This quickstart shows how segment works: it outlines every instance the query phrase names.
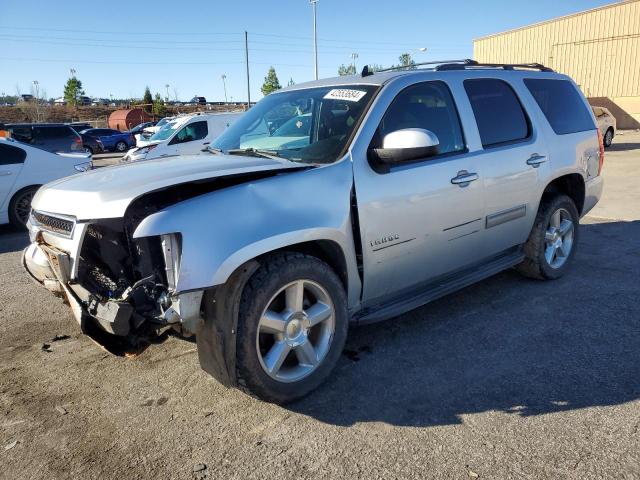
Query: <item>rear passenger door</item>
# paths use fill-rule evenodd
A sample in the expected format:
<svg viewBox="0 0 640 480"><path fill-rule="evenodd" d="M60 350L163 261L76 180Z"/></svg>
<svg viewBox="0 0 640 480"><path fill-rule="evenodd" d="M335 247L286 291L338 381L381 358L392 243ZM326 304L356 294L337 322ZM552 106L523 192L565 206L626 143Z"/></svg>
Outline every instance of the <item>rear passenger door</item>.
<svg viewBox="0 0 640 480"><path fill-rule="evenodd" d="M4 206L9 201L15 182L23 167L26 156L26 152L22 149L14 145L10 145L3 141L0 144L0 206Z"/></svg>
<svg viewBox="0 0 640 480"><path fill-rule="evenodd" d="M473 111L483 149L477 158L482 170L484 187L485 210L483 220L483 251L485 257L497 254L511 247L524 243L528 237L537 212L541 179L546 178L546 171L549 165L547 148L542 135L532 121L513 85L504 80L495 78L476 78L464 80L464 87Z"/></svg>

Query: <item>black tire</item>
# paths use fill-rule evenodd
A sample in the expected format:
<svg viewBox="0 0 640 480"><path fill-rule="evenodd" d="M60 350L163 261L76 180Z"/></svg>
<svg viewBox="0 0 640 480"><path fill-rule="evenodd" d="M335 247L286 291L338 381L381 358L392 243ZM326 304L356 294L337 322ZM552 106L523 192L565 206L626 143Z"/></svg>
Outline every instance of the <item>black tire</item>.
<svg viewBox="0 0 640 480"><path fill-rule="evenodd" d="M15 226L25 228L30 209L31 200L39 187L35 186L24 188L15 193L9 204L9 219L11 224Z"/></svg>
<svg viewBox="0 0 640 480"><path fill-rule="evenodd" d="M527 241L524 246L525 260L515 268L526 277L544 280L551 280L560 278L566 273L575 255L579 239L579 215L575 204L571 198L563 194L544 196L540 204L534 225ZM571 250L563 264L555 268L549 264L545 255L545 249L547 245L545 241L545 236L553 214L562 209L568 213L573 223Z"/></svg>
<svg viewBox="0 0 640 480"><path fill-rule="evenodd" d="M612 127L609 127L605 133L603 140L604 147L608 148L609 147L611 146L614 135L614 131Z"/></svg>
<svg viewBox="0 0 640 480"><path fill-rule="evenodd" d="M128 148L128 147L127 143L123 141L120 141L116 143L115 148L117 152L125 152Z"/></svg>
<svg viewBox="0 0 640 480"><path fill-rule="evenodd" d="M316 388L326 379L339 359L347 337L348 323L347 302L344 286L334 271L325 263L314 257L297 253L284 253L274 255L264 261L245 286L241 298L238 319L236 353L236 370L238 387L244 391L266 401L281 404L287 403L303 397ZM285 383L277 380L268 375L262 366L256 346L258 335L258 323L263 311L277 292L286 285L301 279L313 281L322 286L330 296L335 310L335 328L329 348L324 358L310 374L297 381Z"/></svg>
<svg viewBox="0 0 640 480"><path fill-rule="evenodd" d="M94 153L91 147L87 146L84 146L84 149L85 153L89 153L89 154L93 155Z"/></svg>

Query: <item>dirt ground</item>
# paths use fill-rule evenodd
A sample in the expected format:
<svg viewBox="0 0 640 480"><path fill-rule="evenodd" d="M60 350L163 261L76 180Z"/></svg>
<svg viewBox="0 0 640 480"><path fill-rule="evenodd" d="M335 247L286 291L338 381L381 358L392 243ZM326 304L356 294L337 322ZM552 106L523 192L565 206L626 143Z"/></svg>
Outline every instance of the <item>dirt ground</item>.
<svg viewBox="0 0 640 480"><path fill-rule="evenodd" d="M640 216L626 196L637 196L640 188L640 133L618 136L605 162L607 196L594 216L584 219L574 269L564 278L554 282L534 282L509 271L388 322L351 330L347 348L330 381L307 398L287 407L272 406L221 386L199 369L195 344L173 336L134 359L112 357L83 336L66 306L29 280L20 267L20 252L27 242L25 234L0 226L0 479L128 478L190 479L195 478L387 478L576 478L640 479Z"/></svg>

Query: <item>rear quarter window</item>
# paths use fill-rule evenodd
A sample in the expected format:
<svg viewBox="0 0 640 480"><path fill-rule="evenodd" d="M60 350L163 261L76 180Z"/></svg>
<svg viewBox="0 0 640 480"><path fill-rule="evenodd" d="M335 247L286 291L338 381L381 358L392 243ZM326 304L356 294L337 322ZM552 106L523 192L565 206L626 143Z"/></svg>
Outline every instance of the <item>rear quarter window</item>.
<svg viewBox="0 0 640 480"><path fill-rule="evenodd" d="M594 122L577 88L570 82L566 80L542 79L525 79L524 83L541 109L555 133L561 135L597 129Z"/></svg>
<svg viewBox="0 0 640 480"><path fill-rule="evenodd" d="M464 81L464 88L469 98L478 128L483 147L490 147L513 143L529 138L531 132L529 120L518 98L510 85L503 80L495 79L471 79Z"/></svg>
<svg viewBox="0 0 640 480"><path fill-rule="evenodd" d="M24 163L26 156L26 152L22 149L18 147L10 145L0 144L0 165L19 164Z"/></svg>

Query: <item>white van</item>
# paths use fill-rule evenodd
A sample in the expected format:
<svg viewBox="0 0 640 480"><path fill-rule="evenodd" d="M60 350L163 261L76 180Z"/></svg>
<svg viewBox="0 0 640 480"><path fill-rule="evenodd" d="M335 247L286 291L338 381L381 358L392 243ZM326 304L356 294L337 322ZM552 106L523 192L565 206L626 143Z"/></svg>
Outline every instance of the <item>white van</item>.
<svg viewBox="0 0 640 480"><path fill-rule="evenodd" d="M179 155L198 154L204 149L229 126L243 114L239 113L222 113L216 114L202 113L180 116L170 121L159 130L141 146L130 150L123 158L124 162L147 160L155 158L175 156Z"/></svg>

